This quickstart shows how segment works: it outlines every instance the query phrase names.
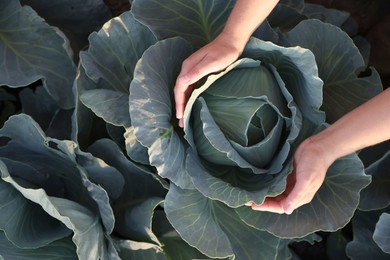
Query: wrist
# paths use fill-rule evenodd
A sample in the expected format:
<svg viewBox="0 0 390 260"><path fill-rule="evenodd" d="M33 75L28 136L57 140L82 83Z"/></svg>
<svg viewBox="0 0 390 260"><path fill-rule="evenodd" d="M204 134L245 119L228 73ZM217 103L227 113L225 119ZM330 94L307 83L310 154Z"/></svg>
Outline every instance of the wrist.
<svg viewBox="0 0 390 260"><path fill-rule="evenodd" d="M333 162L343 156L344 154L340 153L339 145L333 139L333 135L325 130L314 135L309 137L300 144L307 149L312 150L316 154L320 156L324 161L326 165L330 166Z"/></svg>
<svg viewBox="0 0 390 260"><path fill-rule="evenodd" d="M237 33L233 31L226 28L217 36L216 40L223 42L224 45L228 45L231 48L240 55L243 51L250 37L250 35L248 36L244 35L241 33Z"/></svg>

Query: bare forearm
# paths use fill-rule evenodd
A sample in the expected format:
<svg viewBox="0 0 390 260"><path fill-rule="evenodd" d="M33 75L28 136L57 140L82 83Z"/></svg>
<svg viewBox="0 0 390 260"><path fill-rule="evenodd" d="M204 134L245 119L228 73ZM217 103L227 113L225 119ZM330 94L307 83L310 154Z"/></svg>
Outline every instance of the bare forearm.
<svg viewBox="0 0 390 260"><path fill-rule="evenodd" d="M235 5L222 33L224 35L228 35L232 42L236 44L238 49L243 49L252 34L256 29L266 18L277 4L279 0L237 0Z"/></svg>
<svg viewBox="0 0 390 260"><path fill-rule="evenodd" d="M312 138L312 141L319 143L327 148L332 155L334 160L348 154L390 139L390 88L389 88L378 95L350 112L345 115L329 127Z"/></svg>

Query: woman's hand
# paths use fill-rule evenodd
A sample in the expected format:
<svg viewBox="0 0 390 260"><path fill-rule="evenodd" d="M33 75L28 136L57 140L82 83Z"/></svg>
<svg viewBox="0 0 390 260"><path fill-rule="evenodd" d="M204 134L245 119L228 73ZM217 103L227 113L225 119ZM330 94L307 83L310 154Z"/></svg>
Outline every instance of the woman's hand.
<svg viewBox="0 0 390 260"><path fill-rule="evenodd" d="M252 207L253 210L273 212L283 214L290 214L299 207L310 202L318 191L323 182L328 169L335 159L324 146L318 143L313 138L309 138L302 142L296 151L293 161L293 172L288 177L286 190L280 195L276 197L267 197L262 205L257 205L249 202L247 205Z"/></svg>
<svg viewBox="0 0 390 260"><path fill-rule="evenodd" d="M362 149L390 139L390 87L379 94L346 114L324 130L312 136L300 144L294 156L294 171L288 176L286 189L284 193L274 198L266 198L263 204L257 206L251 202L246 204L255 210L291 214L294 209L311 201L323 182L327 171L331 164L337 159Z"/></svg>
<svg viewBox="0 0 390 260"><path fill-rule="evenodd" d="M243 50L245 45L254 31L269 14L280 0L237 0L235 5L230 15L222 32L211 42L193 54L183 62L181 71L177 79L174 91L176 106L176 116L179 120L179 126L183 128L183 115L185 106L193 89L193 84L205 76L209 74L221 71L234 62L240 55Z"/></svg>
<svg viewBox="0 0 390 260"><path fill-rule="evenodd" d="M223 34L220 34L217 38L194 53L183 62L181 71L176 81L176 84L174 88L174 93L176 105L176 118L179 119L179 126L183 128L183 119L184 109L189 97L194 89L194 84L207 75L221 71L237 60L241 53L243 47L238 47L233 44L231 39Z"/></svg>

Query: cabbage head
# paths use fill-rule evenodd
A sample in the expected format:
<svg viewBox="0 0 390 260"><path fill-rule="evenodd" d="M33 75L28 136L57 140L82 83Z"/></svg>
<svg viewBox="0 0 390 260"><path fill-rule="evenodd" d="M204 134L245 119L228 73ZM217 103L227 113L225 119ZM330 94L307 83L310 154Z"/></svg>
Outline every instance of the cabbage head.
<svg viewBox="0 0 390 260"><path fill-rule="evenodd" d="M314 57L310 51L298 47L292 48L282 48L273 44L254 39L248 48L253 48L247 52L251 58L243 58L218 75L210 76L202 87L195 90L189 101L185 114L185 136L191 147L188 152L186 169L197 189L210 198L221 201L232 207L238 207L249 201L259 204L263 202L265 196L274 196L284 191L286 175L291 172L291 163L294 147L304 138L316 132L317 127L321 126L325 121L324 113L319 110L322 99L322 82L317 75Z"/></svg>

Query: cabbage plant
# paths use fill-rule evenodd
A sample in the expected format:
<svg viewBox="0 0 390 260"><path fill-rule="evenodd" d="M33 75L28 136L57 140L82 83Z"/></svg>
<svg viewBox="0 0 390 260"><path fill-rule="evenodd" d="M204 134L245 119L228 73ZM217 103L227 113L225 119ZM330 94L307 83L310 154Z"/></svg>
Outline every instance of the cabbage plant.
<svg viewBox="0 0 390 260"><path fill-rule="evenodd" d="M198 48L217 35L223 25L220 21L229 8L219 1L210 1L211 6L189 1L179 4L175 2L134 1L132 11L137 19L148 26L161 40L146 50L135 68L134 78L130 85L130 115L137 139L148 148L150 163L156 166L160 175L171 180L171 186L165 201L165 210L169 220L185 241L210 257L229 257L254 259L260 255L264 258L288 257L287 244L298 239L314 240L316 231L335 231L345 226L350 220L359 204L359 192L370 183L370 177L365 175L362 163L355 153L336 161L330 168L322 186L311 203L303 206L288 216L264 212L255 212L243 205L250 200L260 204L267 197L276 196L284 191L287 177L292 171L292 158L295 150L301 141L323 129L331 122L382 89L377 74L373 69L370 76L361 78L357 74L364 66L364 60L350 37L336 26L313 19L303 19L290 30L285 31L264 23L255 34L260 36L251 39L239 60L220 73L211 75L200 82L190 97L184 113L184 132L177 128L173 108L172 88L182 61ZM358 88L360 97L347 95L352 89L355 95ZM173 22L169 17L176 17Z"/></svg>
<svg viewBox="0 0 390 260"><path fill-rule="evenodd" d="M79 150L74 142L57 140L45 136L40 127L28 115L16 115L8 120L0 131L0 135L2 143L0 150L1 194L1 240L1 255L7 258L17 258L30 253L39 248L37 258L52 251L53 257L65 256L84 258L88 256L95 258L119 257L109 236L114 228L114 216L110 203L110 199L119 197L124 184L124 179L118 170L107 165L101 160Z"/></svg>
<svg viewBox="0 0 390 260"><path fill-rule="evenodd" d="M183 245L161 210L156 209L163 201L167 191L167 183L155 175L153 168L136 164L127 158L117 144L108 139L100 139L90 146L87 153L82 151L75 142L47 137L37 123L29 116L21 114L11 117L0 130L0 205L2 212L0 219L0 255L6 259L15 259L28 257L30 259L108 259L149 258L164 259L170 248L179 247L185 254L192 256L202 254ZM168 238L163 237L166 233L170 233ZM168 249L163 253L163 246Z"/></svg>

